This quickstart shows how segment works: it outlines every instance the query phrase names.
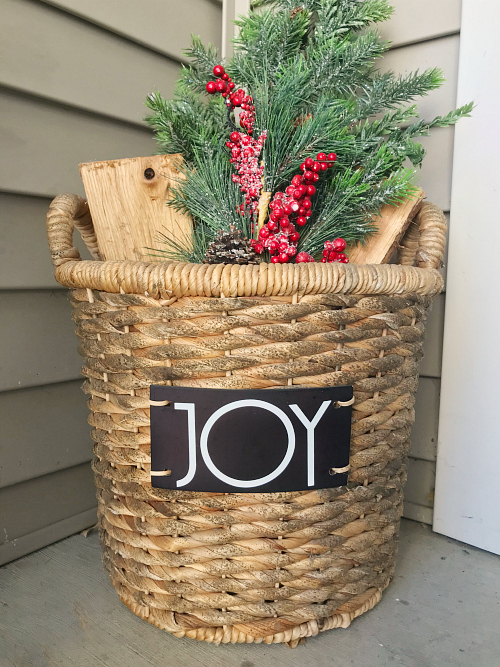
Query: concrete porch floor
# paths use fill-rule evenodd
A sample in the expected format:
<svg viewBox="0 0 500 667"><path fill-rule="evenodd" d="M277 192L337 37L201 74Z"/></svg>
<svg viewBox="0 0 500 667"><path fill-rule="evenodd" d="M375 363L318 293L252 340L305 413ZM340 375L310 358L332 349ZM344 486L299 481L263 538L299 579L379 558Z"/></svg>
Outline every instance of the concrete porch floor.
<svg viewBox="0 0 500 667"><path fill-rule="evenodd" d="M355 620L349 629L338 629L323 633L293 651L282 645L213 645L186 639L177 639L139 619L120 603L100 563L100 548L96 534L73 536L3 567L0 571L0 667L254 667L270 667L280 662L288 667L327 667L368 666L440 667L446 665L470 667L495 667L500 664L500 559L496 556L433 533L428 526L403 520L398 561L394 580L375 609Z"/></svg>

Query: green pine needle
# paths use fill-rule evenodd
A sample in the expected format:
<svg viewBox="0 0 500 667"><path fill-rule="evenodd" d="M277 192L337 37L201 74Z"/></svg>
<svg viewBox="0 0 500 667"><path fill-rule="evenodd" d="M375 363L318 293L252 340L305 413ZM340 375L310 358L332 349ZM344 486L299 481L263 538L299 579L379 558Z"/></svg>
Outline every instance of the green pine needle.
<svg viewBox="0 0 500 667"><path fill-rule="evenodd" d="M264 190L273 193L286 187L306 157L334 151L338 157L333 169L321 173L309 223L300 229L299 248L319 258L326 240L341 236L350 244L364 243L376 229L377 219L383 204L396 205L415 193L415 170L406 168L408 161L418 168L426 154L418 139L437 127L449 127L472 112L472 103L430 120L420 119L414 100L439 87L445 79L438 68L401 75L377 70L377 62L389 46L369 26L388 19L394 10L386 0L254 0L250 14L235 21L240 31L234 42L234 55L222 64L237 86L242 87L253 97L256 110L254 137L267 130L267 138L260 158L264 165ZM165 234L159 234L160 256L193 262L202 261L207 247L219 229L228 230L232 223L250 237L251 218L236 211L243 201L238 185L232 181L233 170L225 145L231 131L226 108L220 95L208 96L205 91L206 82L213 79L213 66L221 62L214 46L206 46L196 36L186 53L192 65L183 67L173 100L166 101L155 91L146 101L150 114L146 120L155 131L160 152L181 154L184 160L170 206L193 217L194 229L179 240Z"/></svg>

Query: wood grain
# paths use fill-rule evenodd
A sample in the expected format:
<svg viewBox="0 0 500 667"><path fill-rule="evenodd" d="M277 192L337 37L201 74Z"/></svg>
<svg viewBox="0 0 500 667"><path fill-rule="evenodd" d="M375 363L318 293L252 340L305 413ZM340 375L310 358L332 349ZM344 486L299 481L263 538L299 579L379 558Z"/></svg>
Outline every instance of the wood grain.
<svg viewBox="0 0 500 667"><path fill-rule="evenodd" d="M181 240L190 229L191 222L188 217L175 211L166 205L170 195L170 190L182 176L176 166L179 155L158 155L154 156L86 163L80 164L80 170L102 257L106 260L152 260L150 248L158 247L157 234L161 232Z"/></svg>
<svg viewBox="0 0 500 667"><path fill-rule="evenodd" d="M374 221L379 231L368 240L367 245L360 245L348 250L349 262L357 264L373 264L388 263L404 233L421 206L425 194L420 188L413 198L407 200L398 206L386 205L382 208L380 217L376 217Z"/></svg>

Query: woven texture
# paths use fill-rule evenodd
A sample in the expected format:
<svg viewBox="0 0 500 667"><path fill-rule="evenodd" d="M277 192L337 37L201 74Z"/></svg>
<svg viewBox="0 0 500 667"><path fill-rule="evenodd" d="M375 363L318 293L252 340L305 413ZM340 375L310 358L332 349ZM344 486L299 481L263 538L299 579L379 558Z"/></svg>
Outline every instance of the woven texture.
<svg viewBox="0 0 500 667"><path fill-rule="evenodd" d="M78 261L70 242L74 220L82 218L82 200L67 198L54 202L48 217L49 238L59 280L71 287L77 333L80 338L95 447L94 471L98 490L100 530L104 563L121 600L142 618L174 634L214 642L286 642L292 647L304 638L335 627L344 627L378 602L393 573L414 402L427 306L443 284L437 270L444 244L443 214L430 204L421 211L419 225L429 241L420 246L413 232L411 254L434 268L406 266L357 267L304 265L272 272L269 267L200 267L192 265ZM150 484L149 384L225 388L256 388L354 385L350 470L347 487L287 493L216 494L153 489ZM89 220L83 216L87 235Z"/></svg>

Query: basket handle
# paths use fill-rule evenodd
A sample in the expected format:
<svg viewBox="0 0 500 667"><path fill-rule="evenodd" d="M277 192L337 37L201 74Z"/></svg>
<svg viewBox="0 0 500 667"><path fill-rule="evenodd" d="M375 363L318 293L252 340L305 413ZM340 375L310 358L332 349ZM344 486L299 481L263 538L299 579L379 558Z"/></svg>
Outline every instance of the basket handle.
<svg viewBox="0 0 500 667"><path fill-rule="evenodd" d="M399 264L412 266L416 263L419 268L439 269L443 265L444 251L446 240L447 222L443 211L435 205L429 202L425 202L408 228L401 242L401 248L399 258Z"/></svg>
<svg viewBox="0 0 500 667"><path fill-rule="evenodd" d="M78 249L73 246L73 232L75 227L78 229L84 242L94 259L103 260L99 252L97 240L88 205L82 198L76 195L59 195L51 203L46 218L48 242L53 264L56 268L67 262L81 260Z"/></svg>

